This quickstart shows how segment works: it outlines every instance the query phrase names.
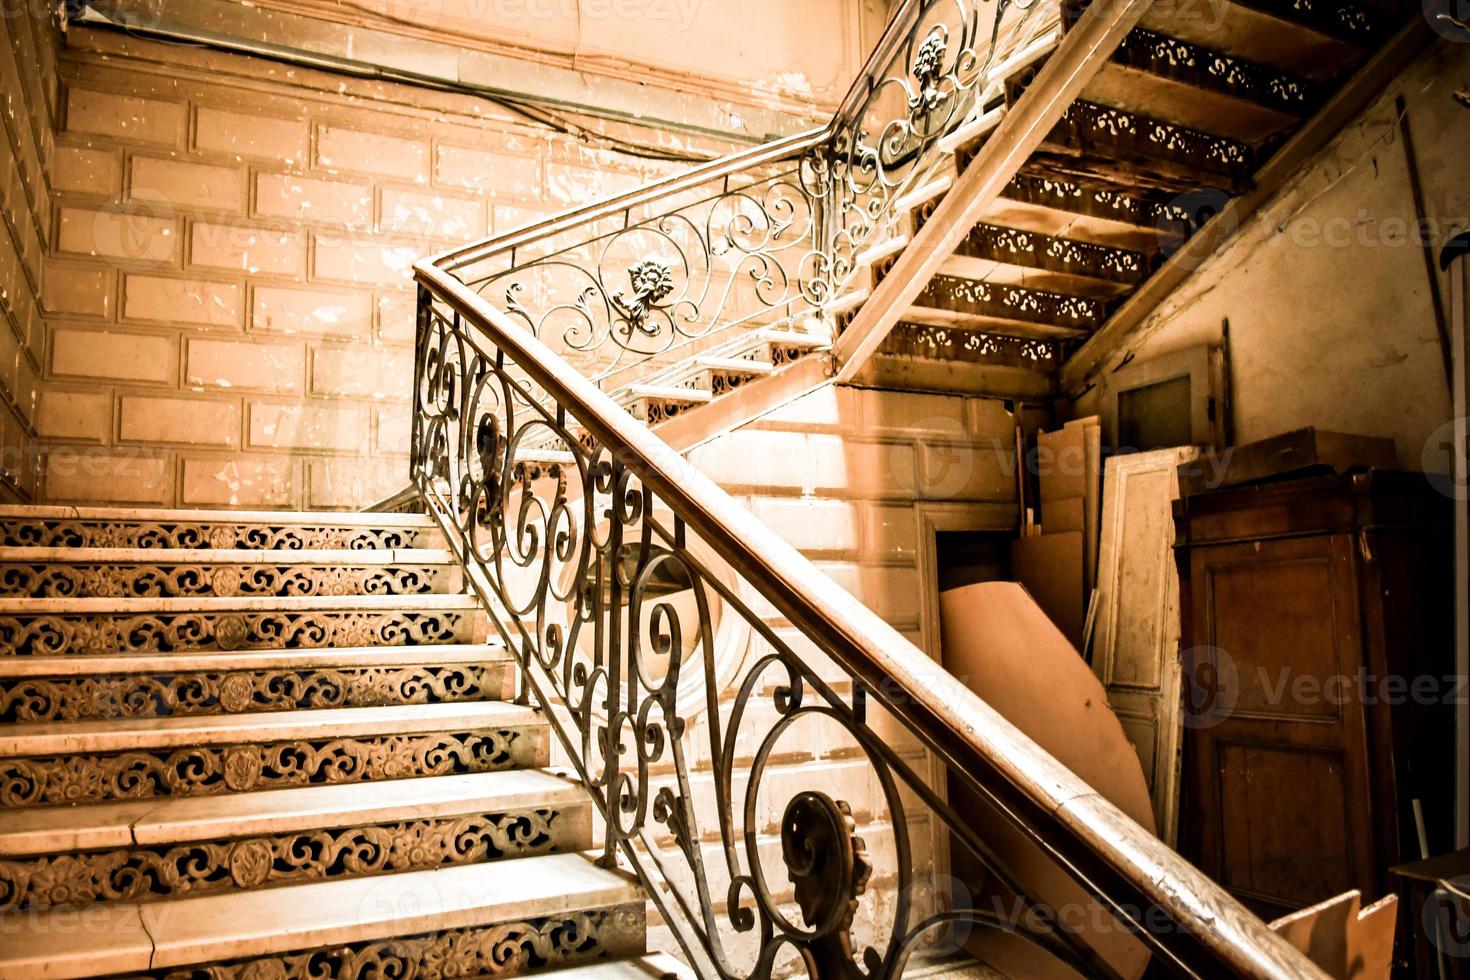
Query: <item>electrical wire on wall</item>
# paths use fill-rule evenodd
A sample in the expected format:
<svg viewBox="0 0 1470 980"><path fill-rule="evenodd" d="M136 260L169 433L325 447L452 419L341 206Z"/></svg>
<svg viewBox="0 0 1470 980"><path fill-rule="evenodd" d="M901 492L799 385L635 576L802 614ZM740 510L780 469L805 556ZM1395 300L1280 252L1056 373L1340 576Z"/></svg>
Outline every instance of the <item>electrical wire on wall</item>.
<svg viewBox="0 0 1470 980"><path fill-rule="evenodd" d="M378 81L406 84L480 98L533 124L575 140L588 147L608 150L651 161L697 164L713 160L715 155L683 152L590 130L564 115L533 101L519 98L487 86L328 55L321 55L249 40L216 36L132 20L125 14L107 14L80 0L66 0L64 10L68 24L117 31L143 40L243 54L280 63ZM710 137L736 140L737 136L710 132ZM617 121L639 124L636 120L613 118ZM403 20L384 14L391 21Z"/></svg>

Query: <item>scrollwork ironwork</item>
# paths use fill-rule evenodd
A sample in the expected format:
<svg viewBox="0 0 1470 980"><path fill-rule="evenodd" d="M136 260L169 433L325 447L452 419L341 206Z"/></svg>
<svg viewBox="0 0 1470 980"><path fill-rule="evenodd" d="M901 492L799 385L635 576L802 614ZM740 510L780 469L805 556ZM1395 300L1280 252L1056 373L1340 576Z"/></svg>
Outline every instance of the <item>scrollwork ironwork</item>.
<svg viewBox="0 0 1470 980"><path fill-rule="evenodd" d="M622 459L555 404L481 333L435 305L420 322L414 473L431 513L441 522L521 670L530 701L558 708L547 717L604 817L603 859L632 861L682 945L708 975L735 980L765 977L801 961L818 975L870 980L900 976L910 956L944 947L969 929L997 924L969 907L955 908L950 886L936 880L935 833L968 848L990 867L987 850L946 807L919 743L870 726L865 700L812 667L747 601L748 591L701 558L682 524ZM803 769L812 784L845 771L858 780L830 793L804 792L782 809L765 788L789 753L810 751L813 742L831 746L833 764ZM742 622L754 638L752 652L729 673L722 673L714 652L719 623ZM1063 936L1027 935L1069 962L1087 961ZM884 837L882 857L868 855L857 835L859 821ZM785 853L785 874L771 868L773 839ZM789 906L793 896L805 913L800 925ZM837 802L854 791L864 799Z"/></svg>

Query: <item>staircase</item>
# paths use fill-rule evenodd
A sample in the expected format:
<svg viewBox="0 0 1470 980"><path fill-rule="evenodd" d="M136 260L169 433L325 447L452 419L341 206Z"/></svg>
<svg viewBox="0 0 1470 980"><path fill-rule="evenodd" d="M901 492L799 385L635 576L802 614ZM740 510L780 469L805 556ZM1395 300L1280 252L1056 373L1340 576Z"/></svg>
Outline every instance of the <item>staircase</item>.
<svg viewBox="0 0 1470 980"><path fill-rule="evenodd" d="M971 119L939 141L940 155L925 180L896 202L890 237L859 258L846 309L838 311L834 349L845 381L980 392L999 397L1044 398L1064 389L1073 394L1102 356L1101 332L1115 336L1134 326L1350 115L1350 103L1374 92L1361 76L1378 53L1396 44L1409 50L1422 39L1400 44L1394 33L1419 11L1387 0L1331 0L1317 5L1266 0L1226 0L1195 11L1154 4L1092 73L1085 86L993 196L973 193L1020 133L1005 124L1023 107L1054 53L1039 47L991 80ZM1060 43L1087 5L1064 2L1055 39ZM937 239L962 225L966 231L952 249Z"/></svg>
<svg viewBox="0 0 1470 980"><path fill-rule="evenodd" d="M514 976L537 972L582 980L678 974L678 962L645 954L644 899L635 878L591 861L593 806L583 787L547 770L550 730L538 711L514 702L515 667L472 599L461 594L460 570L426 516L202 512L6 507L0 518L0 978L129 976L211 978Z"/></svg>

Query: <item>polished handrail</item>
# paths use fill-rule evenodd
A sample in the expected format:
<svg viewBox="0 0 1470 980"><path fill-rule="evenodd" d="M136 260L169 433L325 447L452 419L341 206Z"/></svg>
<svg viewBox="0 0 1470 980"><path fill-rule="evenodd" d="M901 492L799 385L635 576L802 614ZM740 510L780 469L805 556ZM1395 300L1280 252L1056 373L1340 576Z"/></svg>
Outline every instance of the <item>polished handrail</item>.
<svg viewBox="0 0 1470 980"><path fill-rule="evenodd" d="M1070 772L952 676L934 670L932 661L893 627L832 580L593 383L477 293L444 270L424 261L414 271L425 296L448 306L607 449L786 618L827 653L936 754L954 774L997 805L1083 887L1109 905L1163 959L1183 975L1322 979L1320 970L1216 884Z"/></svg>

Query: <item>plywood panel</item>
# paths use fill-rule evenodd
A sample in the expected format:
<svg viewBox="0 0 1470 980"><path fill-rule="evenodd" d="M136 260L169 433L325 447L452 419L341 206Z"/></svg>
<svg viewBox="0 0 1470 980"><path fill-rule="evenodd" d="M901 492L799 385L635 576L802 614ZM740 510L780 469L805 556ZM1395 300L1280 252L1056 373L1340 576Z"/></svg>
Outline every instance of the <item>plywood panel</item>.
<svg viewBox="0 0 1470 980"><path fill-rule="evenodd" d="M942 664L1007 719L1124 812L1152 832L1154 818L1142 770L1117 717L1108 709L1101 685L1062 634L1023 589L1015 583L988 582L941 593ZM1111 921L1109 915L1058 866L1001 815L978 800L952 797L952 802L989 845L1004 858L1008 872L1026 894L1058 909L1068 909L1071 921L1081 923L1082 939L1096 950L1124 977L1140 975L1149 959L1145 948ZM1054 961L1029 956L1022 942L981 929L972 948L1008 976L1072 976Z"/></svg>

